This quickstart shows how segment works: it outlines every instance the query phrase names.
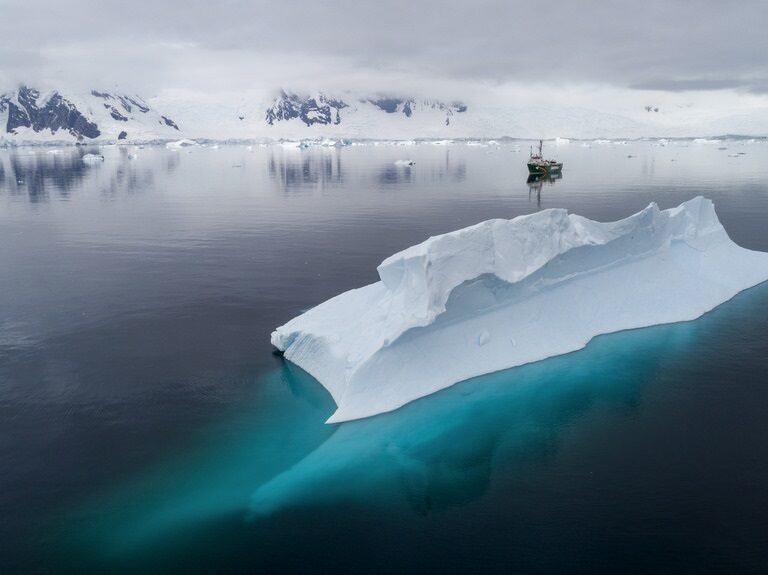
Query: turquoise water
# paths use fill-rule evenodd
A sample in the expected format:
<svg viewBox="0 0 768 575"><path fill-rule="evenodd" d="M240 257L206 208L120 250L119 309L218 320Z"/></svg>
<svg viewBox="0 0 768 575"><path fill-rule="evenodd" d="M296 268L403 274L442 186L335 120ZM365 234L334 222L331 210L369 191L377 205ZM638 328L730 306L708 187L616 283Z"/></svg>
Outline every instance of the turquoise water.
<svg viewBox="0 0 768 575"><path fill-rule="evenodd" d="M768 287L759 285L696 321L598 337L582 351L474 379L379 417L336 425L323 424L335 407L316 380L270 352L267 336L273 327L339 291L374 280L377 261L424 236L495 216L510 216L558 205L601 219L623 216L652 198L666 207L702 192L713 198L732 237L747 247L768 250L765 151L757 144L732 143L750 151L739 175L714 163L716 148L659 148L645 143L631 145L633 157L609 176L598 169L605 160L625 157L626 148L560 150L571 172L532 197L512 149L417 148L412 172L390 167L403 151L388 148L293 152L225 148L182 155L161 150L142 151L138 164L109 150L104 164L84 171L70 156L3 157L2 238L3 287L0 356L2 490L1 559L8 572L528 572L760 572L768 563L764 537L768 513L767 337Z"/></svg>
<svg viewBox="0 0 768 575"><path fill-rule="evenodd" d="M510 513L509 523L535 521L536 513L527 508L535 501L544 515L575 515L560 528L584 529L572 522L589 519L594 488L618 473L622 483L607 487L615 506L631 514L639 503L667 503L655 490L645 450L655 448L677 474L696 474L689 464L667 459L665 442L679 443L680 439L660 437L655 411L673 409L695 385L706 389L728 383L711 373L725 372L747 354L734 351L762 327L750 318L756 306L766 307L768 292L764 286L752 290L699 321L598 337L586 350L465 382L389 415L333 426L322 424L334 407L313 379L288 363L254 383L259 395L225 420L199 433L174 457L116 490L110 490L65 516L66 548L73 568L89 567L130 572L153 570L208 572L220 569L355 570L369 564L370 556L392 554L381 567L383 571L407 569L436 559L434 549L422 553L422 544L448 545L436 523L467 546L514 544L513 533L486 532L488 516ZM516 561L495 550L486 561L477 554L468 565L502 568L507 561L525 564L526 549ZM702 349L722 349L732 357L703 359L692 355ZM556 555L545 560L554 569L569 567ZM635 449L641 462L626 462ZM676 526L661 516L658 525ZM571 533L566 536L578 540L585 534ZM668 557L670 569L681 564ZM623 445L622 434L634 441Z"/></svg>

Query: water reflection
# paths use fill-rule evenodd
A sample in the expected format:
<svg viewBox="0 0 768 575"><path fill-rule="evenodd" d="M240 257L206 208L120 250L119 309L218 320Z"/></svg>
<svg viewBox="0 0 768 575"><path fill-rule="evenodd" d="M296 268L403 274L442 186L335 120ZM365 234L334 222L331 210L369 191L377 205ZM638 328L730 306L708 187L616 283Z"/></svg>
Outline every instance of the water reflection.
<svg viewBox="0 0 768 575"><path fill-rule="evenodd" d="M139 191L150 189L155 179L155 171L154 167L143 166L136 161L138 157L135 152L131 152L125 148L120 148L119 158L111 167L109 182L102 187L102 196L114 198L122 193L133 194ZM166 172L172 171L178 165L178 158L173 154L169 154L164 166Z"/></svg>
<svg viewBox="0 0 768 575"><path fill-rule="evenodd" d="M541 207L541 194L542 190L545 185L552 186L563 177L562 173L552 174L530 174L527 179L527 183L529 190L529 200L536 198L537 206Z"/></svg>
<svg viewBox="0 0 768 575"><path fill-rule="evenodd" d="M370 186L372 176L375 184L383 186L426 183L432 184L447 183L461 183L467 179L466 159L454 159L450 150L446 150L444 159L421 163L402 158L397 158L394 151L389 150L393 155L385 160L375 159L381 166L368 172L345 169L345 161L356 164L360 159L349 155L360 151L351 152L345 149L316 147L308 149L291 149L273 148L267 160L267 168L269 176L285 192L309 192L330 185L337 186L350 184L356 177L362 185Z"/></svg>
<svg viewBox="0 0 768 575"><path fill-rule="evenodd" d="M307 189L307 185L316 186L323 186L329 184L338 184L344 181L344 175L340 150L334 148L328 149L323 148L314 153L301 150L274 150L267 161L268 172L271 178L278 183L282 191L291 192Z"/></svg>
<svg viewBox="0 0 768 575"><path fill-rule="evenodd" d="M176 155L167 154L160 170L157 169L157 157L153 156L151 162L139 162L137 151L123 147L110 150L103 161L87 161L83 159L86 154L102 155L106 150L98 148L77 147L65 149L13 150L0 155L0 193L16 198L27 198L30 203L48 202L54 197L64 200L68 200L74 190L86 188L86 180L93 180L103 196L114 197L122 192L131 193L149 188L153 182L156 172L163 171L170 173L177 167L179 160Z"/></svg>
<svg viewBox="0 0 768 575"><path fill-rule="evenodd" d="M378 182L382 184L394 184L411 183L413 180L413 171L415 168L415 164L403 163L393 163L382 167L378 176Z"/></svg>
<svg viewBox="0 0 768 575"><path fill-rule="evenodd" d="M64 152L57 150L42 150L40 151L12 151L7 154L0 154L0 192L15 196L27 196L30 202L35 203L49 200L51 192L56 192L60 198L68 198L73 188L79 186L86 175L94 166L82 162L82 155L88 152L76 153L72 151Z"/></svg>

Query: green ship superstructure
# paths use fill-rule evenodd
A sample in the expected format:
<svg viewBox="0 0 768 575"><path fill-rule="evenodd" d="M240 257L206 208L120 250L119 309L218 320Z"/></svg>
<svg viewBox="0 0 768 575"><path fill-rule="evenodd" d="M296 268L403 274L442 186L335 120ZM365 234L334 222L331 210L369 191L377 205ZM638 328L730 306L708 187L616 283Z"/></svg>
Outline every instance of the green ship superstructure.
<svg viewBox="0 0 768 575"><path fill-rule="evenodd" d="M544 159L542 153L543 141L539 139L538 153L534 154L532 146L531 148L530 157L527 164L528 168L530 174L541 175L552 175L561 173L563 165L562 162L550 159Z"/></svg>

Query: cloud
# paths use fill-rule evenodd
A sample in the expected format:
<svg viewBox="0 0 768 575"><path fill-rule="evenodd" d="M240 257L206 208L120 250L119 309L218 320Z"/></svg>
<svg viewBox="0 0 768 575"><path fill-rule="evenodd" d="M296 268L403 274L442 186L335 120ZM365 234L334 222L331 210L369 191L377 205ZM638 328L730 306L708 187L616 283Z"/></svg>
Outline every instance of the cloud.
<svg viewBox="0 0 768 575"><path fill-rule="evenodd" d="M208 1L104 0L0 0L0 81L101 86L123 85L150 92L171 89L211 91L287 86L407 89L411 85L459 91L461 86L487 86L528 83L552 86L591 84L628 89L670 91L731 89L765 93L764 56L768 49L763 23L768 20L768 3L758 0L646 0L642 2L574 2L570 0L551 0L545 4L499 0L390 0L350 2L346 0Z"/></svg>

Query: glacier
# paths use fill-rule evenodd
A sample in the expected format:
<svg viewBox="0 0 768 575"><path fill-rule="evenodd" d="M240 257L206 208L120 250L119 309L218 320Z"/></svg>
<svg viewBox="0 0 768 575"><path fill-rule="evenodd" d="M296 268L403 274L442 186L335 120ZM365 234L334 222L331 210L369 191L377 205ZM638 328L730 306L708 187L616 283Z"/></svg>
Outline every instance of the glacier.
<svg viewBox="0 0 768 575"><path fill-rule="evenodd" d="M390 411L466 379L582 349L595 336L624 330L696 319L741 291L768 280L768 253L747 250L732 241L717 217L712 201L699 196L674 208L661 211L655 203L628 218L603 224L556 208L508 220L493 219L460 230L433 237L389 257L378 266L379 282L342 293L275 329L270 340L286 359L306 370L327 389L338 407L327 423L363 418Z"/></svg>

